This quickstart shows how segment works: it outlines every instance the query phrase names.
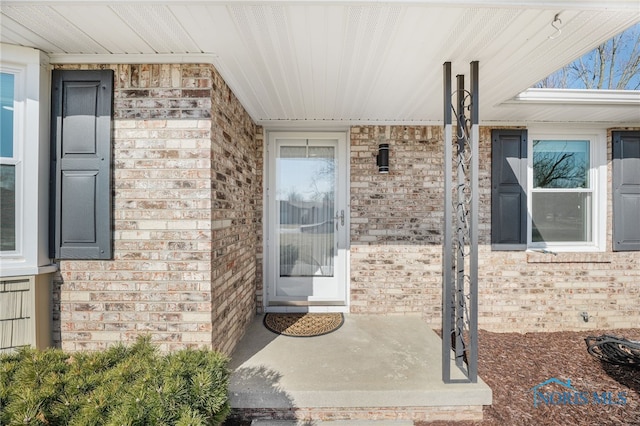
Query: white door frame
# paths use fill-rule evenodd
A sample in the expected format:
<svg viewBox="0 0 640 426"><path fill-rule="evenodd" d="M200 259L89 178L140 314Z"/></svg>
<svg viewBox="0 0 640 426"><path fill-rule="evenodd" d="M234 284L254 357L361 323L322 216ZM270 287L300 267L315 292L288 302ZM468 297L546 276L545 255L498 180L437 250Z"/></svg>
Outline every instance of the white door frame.
<svg viewBox="0 0 640 426"><path fill-rule="evenodd" d="M305 131L267 131L265 135L264 164L263 205L263 304L264 312L349 312L350 276L349 266L350 228L350 196L349 140L347 131L317 131L313 132ZM337 248L343 264L341 273L344 281L344 301L338 302L330 302L284 303L278 302L270 304L270 291L276 277L275 257L274 252L276 243L272 239L274 230L276 214L274 210L275 202L270 187L275 181L275 139L338 139L338 178L337 187L343 189L337 193L336 201L337 205L344 206L345 222L338 236Z"/></svg>

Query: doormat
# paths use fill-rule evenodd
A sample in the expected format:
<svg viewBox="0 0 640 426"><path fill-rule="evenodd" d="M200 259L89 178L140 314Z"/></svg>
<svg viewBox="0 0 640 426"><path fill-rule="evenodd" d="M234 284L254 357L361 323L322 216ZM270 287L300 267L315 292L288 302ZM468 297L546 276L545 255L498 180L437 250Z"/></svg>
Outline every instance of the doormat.
<svg viewBox="0 0 640 426"><path fill-rule="evenodd" d="M344 317L342 313L267 313L264 318L264 324L266 328L275 333L295 337L309 337L318 336L330 333L340 328L344 322Z"/></svg>

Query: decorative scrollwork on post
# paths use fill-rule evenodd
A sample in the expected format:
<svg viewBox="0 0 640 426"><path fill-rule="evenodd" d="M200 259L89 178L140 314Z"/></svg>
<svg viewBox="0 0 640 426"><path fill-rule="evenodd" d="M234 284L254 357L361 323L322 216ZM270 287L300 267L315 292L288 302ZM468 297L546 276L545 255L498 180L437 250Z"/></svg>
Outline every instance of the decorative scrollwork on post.
<svg viewBox="0 0 640 426"><path fill-rule="evenodd" d="M478 247L478 154L479 134L478 111L478 61L471 62L471 75L470 90L465 90L464 75L457 75L456 102L452 102L451 75L451 64L447 62L444 66L445 188L445 209L443 256L443 345L442 351L443 369L443 379L446 383L459 382L477 382L477 363L478 341L477 331ZM455 364L464 375L466 379L452 379L451 370L452 353ZM456 121L456 138L453 137L452 119L455 114Z"/></svg>

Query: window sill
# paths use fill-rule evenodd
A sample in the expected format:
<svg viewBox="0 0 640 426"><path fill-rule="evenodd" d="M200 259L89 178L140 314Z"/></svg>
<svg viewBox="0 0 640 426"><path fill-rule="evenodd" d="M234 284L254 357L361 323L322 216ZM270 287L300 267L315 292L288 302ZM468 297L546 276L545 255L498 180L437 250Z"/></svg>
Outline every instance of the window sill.
<svg viewBox="0 0 640 426"><path fill-rule="evenodd" d="M612 263L611 253L593 252L557 252L527 251L527 263Z"/></svg>
<svg viewBox="0 0 640 426"><path fill-rule="evenodd" d="M58 265L56 264L47 265L38 267L3 267L0 273L0 278L5 278L19 276L26 276L46 274L53 273L58 270Z"/></svg>

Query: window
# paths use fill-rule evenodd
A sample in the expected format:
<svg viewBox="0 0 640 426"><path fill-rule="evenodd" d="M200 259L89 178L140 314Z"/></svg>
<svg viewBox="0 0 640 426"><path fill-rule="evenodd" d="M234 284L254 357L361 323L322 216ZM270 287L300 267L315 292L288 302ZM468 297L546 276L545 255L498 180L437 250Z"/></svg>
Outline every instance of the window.
<svg viewBox="0 0 640 426"><path fill-rule="evenodd" d="M592 226L593 185L590 176L590 140L533 140L532 154L533 184L531 192L531 244L567 242L589 243L593 241Z"/></svg>
<svg viewBox="0 0 640 426"><path fill-rule="evenodd" d="M49 122L45 119L49 106L49 75L47 57L37 49L1 44L2 55L0 65L0 277L44 274L55 270L46 253L48 242L48 199L47 194L49 178Z"/></svg>
<svg viewBox="0 0 640 426"><path fill-rule="evenodd" d="M16 83L19 78L19 73L15 70L2 69L0 73L0 210L0 251L4 255L9 255L18 252L20 247L19 231L19 205L16 201L20 199L21 194L20 175L22 163L20 157L19 134L16 130L20 111L20 104L16 98Z"/></svg>
<svg viewBox="0 0 640 426"><path fill-rule="evenodd" d="M544 249L552 251L604 251L606 204L606 161L605 138L603 132L588 134L566 130L550 133L511 129L492 131L492 247L498 250Z"/></svg>

